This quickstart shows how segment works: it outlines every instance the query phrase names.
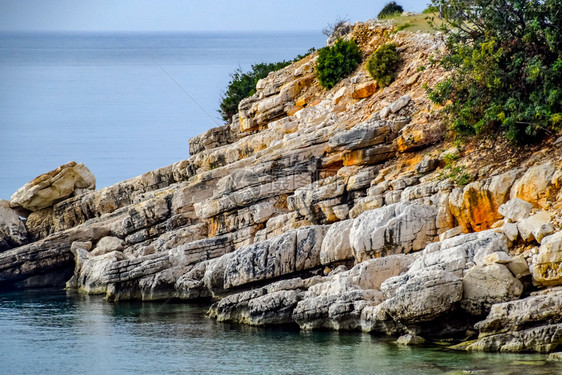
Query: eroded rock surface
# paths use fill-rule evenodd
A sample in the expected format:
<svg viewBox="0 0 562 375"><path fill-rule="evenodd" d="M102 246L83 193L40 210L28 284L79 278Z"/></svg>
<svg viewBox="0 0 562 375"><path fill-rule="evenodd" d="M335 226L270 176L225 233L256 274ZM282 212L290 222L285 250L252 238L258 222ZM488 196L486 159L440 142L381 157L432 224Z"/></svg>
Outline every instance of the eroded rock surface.
<svg viewBox="0 0 562 375"><path fill-rule="evenodd" d="M11 199L12 205L22 207L31 211L35 211L52 206L52 205L69 197L74 194L79 195L87 191L95 189L96 180L94 176L84 164L78 164L75 162L70 162L36 178L19 189L12 195Z"/></svg>

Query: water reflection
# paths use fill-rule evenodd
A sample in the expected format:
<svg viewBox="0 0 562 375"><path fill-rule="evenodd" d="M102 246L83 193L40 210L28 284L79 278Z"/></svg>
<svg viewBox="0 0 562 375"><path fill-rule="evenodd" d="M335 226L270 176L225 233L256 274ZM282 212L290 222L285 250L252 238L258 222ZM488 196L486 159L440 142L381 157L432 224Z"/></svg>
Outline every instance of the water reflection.
<svg viewBox="0 0 562 375"><path fill-rule="evenodd" d="M264 329L234 324L223 324L205 318L206 306L171 303L147 303L133 302L109 303L97 296L68 295L60 291L27 291L0 295L0 366L2 373L17 374L41 373L52 374L70 373L147 374L382 374L451 374L470 373L519 374L523 371L530 375L562 373L562 365L545 361L546 355L513 355L452 353L436 348L412 348L397 346L391 340L358 333L314 332L300 332L290 328Z"/></svg>

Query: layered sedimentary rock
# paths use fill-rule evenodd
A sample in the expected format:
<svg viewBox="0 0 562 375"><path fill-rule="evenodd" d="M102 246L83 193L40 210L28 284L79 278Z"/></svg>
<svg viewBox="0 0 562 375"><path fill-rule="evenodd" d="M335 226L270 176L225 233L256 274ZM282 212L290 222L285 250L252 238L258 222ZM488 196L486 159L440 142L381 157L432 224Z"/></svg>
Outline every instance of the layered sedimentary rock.
<svg viewBox="0 0 562 375"><path fill-rule="evenodd" d="M190 158L97 191L84 166L70 163L31 182L15 194L11 203L0 202L0 288L58 285L115 300L205 300L213 303L208 315L221 321L232 321L259 326L289 324L305 329L361 330L375 334L402 335L406 344L442 337L464 337L467 330L478 332L478 339L457 348L494 351L554 351L560 344L561 263L562 151L555 141L513 153L507 144L483 142L455 146L444 141L444 129L436 114L440 110L427 99L424 85L432 86L447 75L438 66L425 69L431 56L443 54L445 45L441 35L389 33L391 25L368 22L346 28L346 36L357 40L366 56L388 40L397 43L403 60L398 68L396 81L384 89L378 88L363 65L328 92L320 87L314 76L315 53L259 81L255 95L242 101L232 121L189 140Z"/></svg>
<svg viewBox="0 0 562 375"><path fill-rule="evenodd" d="M96 179L85 165L74 162L70 162L36 178L16 191L11 198L12 205L16 207L22 207L31 211L35 211L52 206L52 205L69 197L73 194L80 195L82 192L95 189Z"/></svg>

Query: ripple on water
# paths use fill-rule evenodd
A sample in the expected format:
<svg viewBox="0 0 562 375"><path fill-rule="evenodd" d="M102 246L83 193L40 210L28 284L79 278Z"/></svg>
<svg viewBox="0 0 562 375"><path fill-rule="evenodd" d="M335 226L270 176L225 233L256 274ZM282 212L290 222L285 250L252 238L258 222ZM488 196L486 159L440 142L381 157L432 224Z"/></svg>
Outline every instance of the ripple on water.
<svg viewBox="0 0 562 375"><path fill-rule="evenodd" d="M358 333L314 332L301 332L289 329L264 329L233 324L218 323L205 318L205 306L170 303L109 303L98 297L68 295L60 291L26 291L0 295L0 367L5 374L63 374L72 373L95 374L302 374L417 374L470 374L533 375L562 374L562 364L546 361L546 355L487 354L483 353L452 353L436 348L413 348L394 345L391 340Z"/></svg>

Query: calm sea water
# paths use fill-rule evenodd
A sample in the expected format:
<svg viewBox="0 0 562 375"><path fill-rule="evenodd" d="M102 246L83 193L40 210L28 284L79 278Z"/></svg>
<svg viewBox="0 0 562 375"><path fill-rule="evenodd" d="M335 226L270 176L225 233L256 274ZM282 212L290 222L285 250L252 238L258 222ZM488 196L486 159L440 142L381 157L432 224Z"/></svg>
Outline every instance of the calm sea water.
<svg viewBox="0 0 562 375"><path fill-rule="evenodd" d="M188 139L222 123L218 114L220 98L236 68L249 69L251 64L291 59L313 47L322 47L326 38L319 32L268 33L116 34L0 34L0 199L8 199L15 190L35 177L71 160L85 163L97 177L98 187L103 187L189 157ZM205 109L205 113L158 67L157 62Z"/></svg>
<svg viewBox="0 0 562 375"><path fill-rule="evenodd" d="M502 374L525 375L562 373L562 364L547 363L544 355L472 354L447 352L437 348L416 348L400 347L387 340L373 337L367 334L322 332L304 333L287 329L262 329L239 325L218 323L204 317L205 306L169 303L125 303L111 304L98 297L66 295L63 291L19 291L0 295L0 374L263 374L405 374Z"/></svg>

